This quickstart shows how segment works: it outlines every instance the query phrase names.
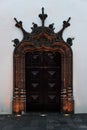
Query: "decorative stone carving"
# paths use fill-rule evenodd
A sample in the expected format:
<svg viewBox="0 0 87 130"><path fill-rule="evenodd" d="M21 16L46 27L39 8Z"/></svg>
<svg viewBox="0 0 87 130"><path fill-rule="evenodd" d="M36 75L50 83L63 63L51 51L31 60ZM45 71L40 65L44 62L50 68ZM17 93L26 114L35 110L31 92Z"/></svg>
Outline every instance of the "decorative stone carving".
<svg viewBox="0 0 87 130"><path fill-rule="evenodd" d="M26 112L26 98L25 79L25 55L27 52L42 51L48 51L57 52L61 54L61 95L60 104L61 106L60 111L63 113L74 113L74 108L73 89L73 83L72 76L73 78L72 71L73 71L72 58L73 56L71 47L72 43L72 39L67 39L67 42L65 42L62 36L65 29L70 26L70 24L69 22L71 18L70 18L66 21L63 22L63 25L61 30L56 33L54 31L54 24L49 24L47 28L45 25L45 21L47 17L47 14L44 14L44 8L42 8L42 14L39 14L39 18L41 19L42 25L40 26L33 22L32 32L30 33L25 30L23 26L22 21L18 21L15 17L14 19L16 22L15 26L21 30L23 34L23 38L21 42L17 39L13 40L14 42L14 48L13 61L14 67L13 65L14 71L14 78L13 97L13 106L12 110L14 114L18 114L24 112ZM33 55L35 56L33 58L37 59L37 55ZM55 85L51 83L51 87L53 87ZM35 72L34 74L36 75L37 73ZM52 72L51 74L53 75L54 73ZM53 58L52 55L51 58ZM35 99L37 98L36 96Z"/></svg>

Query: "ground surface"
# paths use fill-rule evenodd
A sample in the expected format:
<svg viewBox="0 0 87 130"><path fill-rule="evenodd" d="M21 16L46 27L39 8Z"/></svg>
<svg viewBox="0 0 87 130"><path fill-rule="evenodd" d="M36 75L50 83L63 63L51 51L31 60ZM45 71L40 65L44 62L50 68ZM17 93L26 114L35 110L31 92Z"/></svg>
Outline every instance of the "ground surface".
<svg viewBox="0 0 87 130"><path fill-rule="evenodd" d="M45 115L41 113L27 113L29 114L25 114L21 116L16 117L18 116L8 115L0 115L0 130L87 130L87 114L76 114L67 116L66 114L66 116L62 114L56 113L45 113Z"/></svg>

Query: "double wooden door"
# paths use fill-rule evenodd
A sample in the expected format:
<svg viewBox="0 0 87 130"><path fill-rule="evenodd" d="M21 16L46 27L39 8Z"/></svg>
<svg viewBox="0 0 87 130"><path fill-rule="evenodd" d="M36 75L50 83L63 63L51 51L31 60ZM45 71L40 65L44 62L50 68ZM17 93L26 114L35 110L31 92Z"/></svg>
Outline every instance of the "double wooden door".
<svg viewBox="0 0 87 130"><path fill-rule="evenodd" d="M60 53L56 52L48 51L36 51L32 52L27 52L25 56L25 77L26 95L26 112L33 111L60 111L60 100L61 82L61 57Z"/></svg>

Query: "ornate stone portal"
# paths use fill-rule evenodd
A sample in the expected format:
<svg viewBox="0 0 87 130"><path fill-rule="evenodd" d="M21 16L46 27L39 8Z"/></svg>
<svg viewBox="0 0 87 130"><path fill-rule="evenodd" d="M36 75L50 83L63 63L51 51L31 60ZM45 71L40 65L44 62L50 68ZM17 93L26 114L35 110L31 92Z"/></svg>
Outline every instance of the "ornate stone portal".
<svg viewBox="0 0 87 130"><path fill-rule="evenodd" d="M61 79L60 100L60 108L59 108L61 113L74 113L74 108L73 89L73 80L72 82L73 75L72 68L73 68L72 64L73 56L71 47L72 43L72 39L70 38L68 38L66 42L63 39L62 35L64 30L70 25L69 20L70 22L70 18L66 21L63 22L63 26L61 30L59 32L55 33L54 30L54 24L50 24L47 28L45 25L45 21L47 17L47 14L44 14L44 8L42 8L42 14L39 14L39 18L41 19L43 25L39 26L37 24L33 23L32 32L30 33L26 32L24 29L21 21L17 21L17 20L15 17L14 20L16 21L16 25L15 26L19 28L23 33L23 37L22 41L17 40L19 39L14 39L14 48L15 46L13 57L14 78L13 97L13 105L12 110L14 114L21 114L24 112L26 112L26 96L27 90L26 92L26 88L25 65L25 56L29 51L29 53L36 52L54 52L52 53L58 52L61 56ZM34 95L34 99L38 97ZM53 98L52 95L51 98ZM35 84L34 85L35 87ZM52 84L51 85L52 87Z"/></svg>

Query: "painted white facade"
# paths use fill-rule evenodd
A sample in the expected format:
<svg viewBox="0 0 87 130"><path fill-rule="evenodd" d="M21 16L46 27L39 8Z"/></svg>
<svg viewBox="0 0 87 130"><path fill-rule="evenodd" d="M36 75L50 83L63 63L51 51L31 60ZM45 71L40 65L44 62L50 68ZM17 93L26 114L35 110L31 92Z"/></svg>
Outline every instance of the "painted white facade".
<svg viewBox="0 0 87 130"><path fill-rule="evenodd" d="M21 31L17 29L14 25L15 25L14 17L15 17L19 20L22 20L23 22L24 27L27 31L31 31L30 27L32 26L32 22L39 24L37 25L41 25L41 22L39 18L38 19L38 14L41 13L41 8L44 7L45 9L45 13L47 13L48 17L45 24L48 25L51 23L55 23L55 32L59 31L61 28L63 20L67 20L70 16L71 18L71 26L66 29L63 36L65 40L69 37L75 37L75 39L73 42L72 51L73 49L73 91L75 102L75 113L87 113L87 62L87 0L25 0L0 0L0 114L8 114L12 113L12 109L13 85L13 51L14 49L13 44L11 41L16 38L22 39L22 35Z"/></svg>

